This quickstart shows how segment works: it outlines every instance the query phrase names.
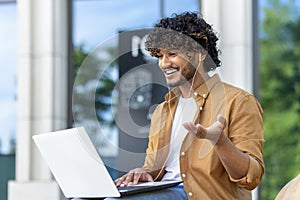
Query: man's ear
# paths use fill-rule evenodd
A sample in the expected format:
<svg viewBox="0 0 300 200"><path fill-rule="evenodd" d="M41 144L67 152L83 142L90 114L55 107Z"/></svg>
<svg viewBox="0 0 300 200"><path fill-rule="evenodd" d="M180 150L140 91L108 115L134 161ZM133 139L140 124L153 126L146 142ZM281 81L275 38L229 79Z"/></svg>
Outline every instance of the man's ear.
<svg viewBox="0 0 300 200"><path fill-rule="evenodd" d="M199 54L199 61L203 62L205 59L207 55L207 51L203 50L201 50ZM201 55L201 56L200 57L200 55Z"/></svg>

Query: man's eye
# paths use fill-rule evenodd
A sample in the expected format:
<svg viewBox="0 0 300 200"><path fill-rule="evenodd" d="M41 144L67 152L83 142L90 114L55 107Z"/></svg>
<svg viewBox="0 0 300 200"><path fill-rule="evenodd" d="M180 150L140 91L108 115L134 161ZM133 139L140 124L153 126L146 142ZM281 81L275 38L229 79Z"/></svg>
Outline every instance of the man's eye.
<svg viewBox="0 0 300 200"><path fill-rule="evenodd" d="M172 56L177 56L177 53L170 52L169 55Z"/></svg>
<svg viewBox="0 0 300 200"><path fill-rule="evenodd" d="M158 54L154 57L161 58L162 56L163 55L158 55Z"/></svg>

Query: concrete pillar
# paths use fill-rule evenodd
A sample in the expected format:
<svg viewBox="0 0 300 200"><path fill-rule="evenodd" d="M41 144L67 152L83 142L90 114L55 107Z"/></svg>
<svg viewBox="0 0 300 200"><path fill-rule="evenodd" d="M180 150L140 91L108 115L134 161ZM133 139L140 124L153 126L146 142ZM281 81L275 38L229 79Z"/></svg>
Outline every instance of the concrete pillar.
<svg viewBox="0 0 300 200"><path fill-rule="evenodd" d="M219 70L223 81L230 83L246 90L251 93L253 93L253 71L254 65L253 60L253 25L252 21L253 17L253 11L252 0L202 0L201 3L202 8L201 12L204 18L208 23L213 25L213 27L218 34L220 39L219 43L219 47L222 53L220 57L222 62L222 66ZM252 191L252 199L257 200L259 197L257 188Z"/></svg>
<svg viewBox="0 0 300 200"><path fill-rule="evenodd" d="M17 76L18 94L17 98L18 104L16 162L16 180L9 182L8 197L9 200L51 200L56 200L61 199L60 191L48 168L32 140L33 135L52 131L62 129L67 127L67 43L67 12L67 0L17 0L18 24L18 69Z"/></svg>
<svg viewBox="0 0 300 200"><path fill-rule="evenodd" d="M202 0L201 5L202 9L201 12L208 23L213 25L213 27L217 32L220 38L219 47L222 53L220 57L222 62L222 66L219 70L223 80L253 93L253 58L252 47L253 43L252 34L252 0Z"/></svg>

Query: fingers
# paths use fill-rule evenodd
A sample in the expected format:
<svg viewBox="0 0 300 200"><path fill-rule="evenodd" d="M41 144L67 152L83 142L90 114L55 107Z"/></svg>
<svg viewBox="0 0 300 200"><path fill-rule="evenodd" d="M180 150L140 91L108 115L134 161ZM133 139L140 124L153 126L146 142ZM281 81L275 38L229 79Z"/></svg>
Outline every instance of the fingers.
<svg viewBox="0 0 300 200"><path fill-rule="evenodd" d="M201 125L202 124L197 124L196 126L198 131L198 135L201 134L199 135L203 137L208 133L208 129Z"/></svg>
<svg viewBox="0 0 300 200"><path fill-rule="evenodd" d="M133 181L133 185L136 185L139 181L142 174L143 173L134 173L133 178L134 176Z"/></svg>
<svg viewBox="0 0 300 200"><path fill-rule="evenodd" d="M135 185L139 182L152 182L154 181L151 175L148 173L144 171L140 171L142 172L135 172L134 177L133 184Z"/></svg>
<svg viewBox="0 0 300 200"><path fill-rule="evenodd" d="M210 134L215 135L219 135L223 130L226 126L226 122L227 124L225 117L219 114L217 117L217 121L212 124L211 125L210 127L206 128L200 124L197 124L195 125L191 122L184 123L183 125L188 131L194 135L199 138L204 138Z"/></svg>
<svg viewBox="0 0 300 200"><path fill-rule="evenodd" d="M205 136L207 133L207 129L201 125L199 124L195 125L191 122L186 122L188 123L184 123L183 125L189 132L190 133L191 133L197 137L201 138L205 137Z"/></svg>
<svg viewBox="0 0 300 200"><path fill-rule="evenodd" d="M198 131L196 126L191 122L186 122L188 123L184 123L183 126L190 132L196 135Z"/></svg>
<svg viewBox="0 0 300 200"><path fill-rule="evenodd" d="M217 118L223 129L225 128L227 122L226 121L225 117L223 117L223 116L219 114Z"/></svg>
<svg viewBox="0 0 300 200"><path fill-rule="evenodd" d="M119 186L126 186L131 182L133 182L134 173L133 172L129 172L123 176L119 178L114 181L116 186L118 187Z"/></svg>
<svg viewBox="0 0 300 200"><path fill-rule="evenodd" d="M117 187L121 185L122 183L123 185L123 183L127 177L128 175L129 174L125 174L125 175L115 180L114 182Z"/></svg>
<svg viewBox="0 0 300 200"><path fill-rule="evenodd" d="M152 176L151 175L147 173L148 174L142 174L143 178L143 180L145 180L147 182L153 182L154 181Z"/></svg>
<svg viewBox="0 0 300 200"><path fill-rule="evenodd" d="M134 172L130 171L125 179L122 184L125 186L126 186L130 183L133 182L133 181L135 174Z"/></svg>
<svg viewBox="0 0 300 200"><path fill-rule="evenodd" d="M151 181L152 183L153 179L152 176L143 169L141 168L137 168L130 171L126 174L123 176L119 178L114 181L117 187L121 185L124 186L126 186L130 184L136 185L138 182L142 182Z"/></svg>

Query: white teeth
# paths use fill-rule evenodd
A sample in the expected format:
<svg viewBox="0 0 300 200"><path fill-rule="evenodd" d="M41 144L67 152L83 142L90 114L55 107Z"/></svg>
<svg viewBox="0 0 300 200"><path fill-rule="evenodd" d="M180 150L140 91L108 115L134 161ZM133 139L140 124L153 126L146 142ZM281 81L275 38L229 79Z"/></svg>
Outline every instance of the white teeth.
<svg viewBox="0 0 300 200"><path fill-rule="evenodd" d="M167 75L177 72L177 70L175 69L169 69L164 71Z"/></svg>

